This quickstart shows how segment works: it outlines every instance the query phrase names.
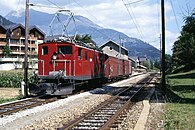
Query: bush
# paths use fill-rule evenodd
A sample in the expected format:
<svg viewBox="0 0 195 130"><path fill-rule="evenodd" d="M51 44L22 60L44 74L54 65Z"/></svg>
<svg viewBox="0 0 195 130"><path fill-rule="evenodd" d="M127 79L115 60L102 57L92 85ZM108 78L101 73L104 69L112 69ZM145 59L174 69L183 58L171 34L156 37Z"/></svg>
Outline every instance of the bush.
<svg viewBox="0 0 195 130"><path fill-rule="evenodd" d="M24 71L22 70L12 70L10 71L0 71L0 87L8 87L19 88L20 86L20 84L23 79L24 75ZM28 79L30 82L32 75L32 71L28 71Z"/></svg>

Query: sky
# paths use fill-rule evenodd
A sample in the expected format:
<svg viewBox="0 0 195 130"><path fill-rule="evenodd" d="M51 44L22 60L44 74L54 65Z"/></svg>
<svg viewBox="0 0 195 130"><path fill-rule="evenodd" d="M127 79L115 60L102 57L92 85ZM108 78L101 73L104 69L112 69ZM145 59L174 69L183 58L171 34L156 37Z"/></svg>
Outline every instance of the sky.
<svg viewBox="0 0 195 130"><path fill-rule="evenodd" d="M48 8L51 7L58 7L71 10L75 15L81 15L86 17L95 23L105 28L115 29L116 30L124 33L130 37L138 38L150 44L159 49L160 49L161 20L160 16L161 14L160 10L160 6L161 0L28 0L32 3L40 6L34 6L30 8L40 11L50 13L55 13L57 10L57 8ZM165 0L166 26L166 34L165 32L166 37L165 44L167 54L172 54L172 48L174 41L176 41L184 24L184 17L189 15L191 11L195 8L195 0ZM0 0L0 15L5 16L11 11L17 11L19 12L25 8L25 0L9 0ZM42 6L49 6L47 7L39 7Z"/></svg>

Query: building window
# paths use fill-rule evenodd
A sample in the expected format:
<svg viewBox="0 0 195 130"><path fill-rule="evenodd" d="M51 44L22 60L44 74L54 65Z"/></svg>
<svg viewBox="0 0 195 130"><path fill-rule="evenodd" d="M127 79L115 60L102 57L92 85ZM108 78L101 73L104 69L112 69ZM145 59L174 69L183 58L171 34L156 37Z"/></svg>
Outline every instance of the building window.
<svg viewBox="0 0 195 130"><path fill-rule="evenodd" d="M114 49L111 47L109 47L110 51L112 51Z"/></svg>
<svg viewBox="0 0 195 130"><path fill-rule="evenodd" d="M72 54L72 46L58 46L58 52L64 54Z"/></svg>
<svg viewBox="0 0 195 130"><path fill-rule="evenodd" d="M35 44L35 41L31 41L31 44Z"/></svg>
<svg viewBox="0 0 195 130"><path fill-rule="evenodd" d="M42 49L42 55L44 55L48 54L48 46L43 46Z"/></svg>

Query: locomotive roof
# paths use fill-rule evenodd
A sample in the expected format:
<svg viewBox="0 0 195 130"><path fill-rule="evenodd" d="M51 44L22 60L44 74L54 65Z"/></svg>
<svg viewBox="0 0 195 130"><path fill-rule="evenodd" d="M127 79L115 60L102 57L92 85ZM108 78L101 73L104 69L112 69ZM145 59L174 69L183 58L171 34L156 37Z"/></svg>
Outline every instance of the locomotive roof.
<svg viewBox="0 0 195 130"><path fill-rule="evenodd" d="M78 41L74 40L74 37L68 37L70 38L65 37L61 37L58 35L54 36L49 36L46 38L46 42L42 43L45 44L49 43L47 44L52 43L68 43L76 45L82 46L87 48L96 50L101 51L96 45L95 43L85 43L81 41Z"/></svg>

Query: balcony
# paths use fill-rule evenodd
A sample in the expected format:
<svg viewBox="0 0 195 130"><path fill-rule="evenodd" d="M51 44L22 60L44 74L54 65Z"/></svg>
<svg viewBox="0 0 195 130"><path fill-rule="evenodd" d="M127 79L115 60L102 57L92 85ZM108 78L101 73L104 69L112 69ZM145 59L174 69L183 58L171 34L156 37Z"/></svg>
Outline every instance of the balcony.
<svg viewBox="0 0 195 130"><path fill-rule="evenodd" d="M11 54L19 54L17 55L25 54L25 52L24 51L12 50L11 49Z"/></svg>
<svg viewBox="0 0 195 130"><path fill-rule="evenodd" d="M0 38L6 38L6 34L0 34Z"/></svg>
<svg viewBox="0 0 195 130"><path fill-rule="evenodd" d="M19 43L10 43L9 45L11 46L9 47L14 46L20 47L20 46L23 47L21 46L25 46Z"/></svg>
<svg viewBox="0 0 195 130"><path fill-rule="evenodd" d="M30 47L33 48L31 47L36 48L37 47L36 44L29 44L28 47Z"/></svg>
<svg viewBox="0 0 195 130"><path fill-rule="evenodd" d="M0 46L5 46L6 44L6 42L0 42Z"/></svg>
<svg viewBox="0 0 195 130"><path fill-rule="evenodd" d="M24 50L18 51L20 50L12 50L11 54L13 54L24 55L25 53L25 51ZM28 51L28 55L37 55L37 52L35 51Z"/></svg>

